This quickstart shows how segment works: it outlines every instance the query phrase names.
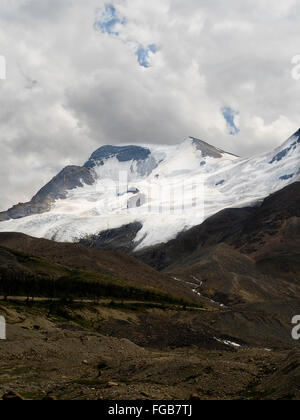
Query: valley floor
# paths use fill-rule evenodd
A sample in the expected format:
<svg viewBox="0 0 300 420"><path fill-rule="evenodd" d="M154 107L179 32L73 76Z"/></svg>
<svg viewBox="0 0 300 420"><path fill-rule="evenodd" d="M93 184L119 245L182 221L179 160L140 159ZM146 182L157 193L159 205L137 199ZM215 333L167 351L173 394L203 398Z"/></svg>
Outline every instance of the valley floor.
<svg viewBox="0 0 300 420"><path fill-rule="evenodd" d="M7 324L7 340L0 342L0 396L11 390L20 394L26 399L38 400L48 397L56 399L87 400L110 399L116 400L133 399L165 400L214 399L227 400L250 399L300 399L300 348L290 345L271 349L244 345L240 347L228 346L215 339L213 330L194 322L203 315L196 311L154 307L125 302L113 303L102 302L98 304L84 303L41 302L29 303L11 300L0 302L0 313L6 316ZM208 310L206 317L214 317L214 313Z"/></svg>

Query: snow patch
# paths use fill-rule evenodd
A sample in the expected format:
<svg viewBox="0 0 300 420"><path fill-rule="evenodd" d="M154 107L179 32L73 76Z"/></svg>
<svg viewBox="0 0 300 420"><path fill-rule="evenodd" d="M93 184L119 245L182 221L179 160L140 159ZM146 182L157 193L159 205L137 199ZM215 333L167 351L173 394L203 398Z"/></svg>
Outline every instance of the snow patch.
<svg viewBox="0 0 300 420"><path fill-rule="evenodd" d="M231 341L227 340L217 339L219 338L214 337L215 340L228 346L235 347L235 348L239 348L243 347L241 345Z"/></svg>
<svg viewBox="0 0 300 420"><path fill-rule="evenodd" d="M180 145L174 146L141 145L151 152L147 158L140 160L120 161L116 156L108 157L92 169L95 179L94 185L84 185L68 192L67 199L57 200L52 207L50 212L21 219L0 222L0 232L17 231L36 237L42 237L59 241L74 242L88 235L95 234L135 222L140 222L143 226L136 236L137 249L169 241L185 230L200 224L209 217L226 208L238 208L255 205L269 195L300 179L300 150L299 137L293 136L281 147L272 152L246 159L237 157L223 152L220 158L209 157L195 146L190 138ZM139 196L134 195L135 190Z"/></svg>

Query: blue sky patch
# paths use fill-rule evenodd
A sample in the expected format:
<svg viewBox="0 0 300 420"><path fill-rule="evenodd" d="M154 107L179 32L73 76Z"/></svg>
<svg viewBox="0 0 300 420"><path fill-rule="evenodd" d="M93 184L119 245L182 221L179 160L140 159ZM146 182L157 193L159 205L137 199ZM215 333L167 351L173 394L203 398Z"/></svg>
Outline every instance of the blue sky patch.
<svg viewBox="0 0 300 420"><path fill-rule="evenodd" d="M237 135L240 131L239 127L237 127L235 119L239 114L239 112L229 107L224 107L222 110L223 117L225 118L229 131L230 135Z"/></svg>
<svg viewBox="0 0 300 420"><path fill-rule="evenodd" d="M119 25L125 25L126 21L123 17L122 19L114 6L110 4L105 5L105 9L101 15L96 21L95 24L95 28L99 30L103 33L106 33L112 35L118 36L119 34L120 33L116 30L116 26Z"/></svg>
<svg viewBox="0 0 300 420"><path fill-rule="evenodd" d="M122 36L119 32L121 26L125 26L127 22L125 18L121 17L119 13L113 4L106 4L104 11L99 9L98 15L94 24L95 30L99 31L104 34L108 34L112 36L116 37L120 40L126 45L130 46L134 50L138 60L139 65L145 68L149 68L151 55L156 53L158 51L158 47L154 44L151 44L145 47L140 44L138 40L128 39L124 36Z"/></svg>
<svg viewBox="0 0 300 420"><path fill-rule="evenodd" d="M138 60L139 64L143 67L148 68L150 67L150 62L149 62L151 54L155 54L158 50L157 46L154 44L150 44L152 45L149 45L145 48L141 46L137 49L136 53Z"/></svg>

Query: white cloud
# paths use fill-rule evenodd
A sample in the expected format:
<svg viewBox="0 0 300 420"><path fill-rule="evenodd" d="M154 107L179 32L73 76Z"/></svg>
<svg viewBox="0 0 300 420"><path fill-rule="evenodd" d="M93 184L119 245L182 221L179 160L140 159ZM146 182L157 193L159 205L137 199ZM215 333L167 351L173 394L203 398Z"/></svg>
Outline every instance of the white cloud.
<svg viewBox="0 0 300 420"><path fill-rule="evenodd" d="M83 163L91 152L102 144L113 143L163 142L175 144L191 134L240 155L248 155L275 147L299 127L300 83L291 77L291 58L300 53L298 27L300 3L292 0L280 3L269 0L237 0L200 2L196 0L153 0L149 2L138 0L120 0L112 2L121 16L126 18L126 25L122 26L122 38L137 42L144 47L154 44L160 48L151 58L152 67L147 69L140 67L132 50L116 37L93 30L97 10L103 10L107 1L97 0L1 0L0 25L0 55L5 56L7 64L7 80L0 80L0 156L1 208L29 198L52 176L65 165ZM230 137L221 110L225 107L229 107L239 112L239 135Z"/></svg>

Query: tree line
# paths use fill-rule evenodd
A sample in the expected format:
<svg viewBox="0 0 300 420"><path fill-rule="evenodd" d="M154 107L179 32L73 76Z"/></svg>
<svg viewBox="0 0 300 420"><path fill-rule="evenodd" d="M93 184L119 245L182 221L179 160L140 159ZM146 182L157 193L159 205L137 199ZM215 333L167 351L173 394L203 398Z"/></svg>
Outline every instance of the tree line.
<svg viewBox="0 0 300 420"><path fill-rule="evenodd" d="M104 281L85 280L75 276L65 276L58 278L53 278L25 272L16 272L12 270L6 270L0 269L0 295L6 298L9 296L19 296L31 298L68 299L91 299L95 300L105 298L127 299L140 301L157 302L185 305L184 299L176 298L170 295L158 292L154 290L143 288L137 288L133 286L124 284L116 284Z"/></svg>

